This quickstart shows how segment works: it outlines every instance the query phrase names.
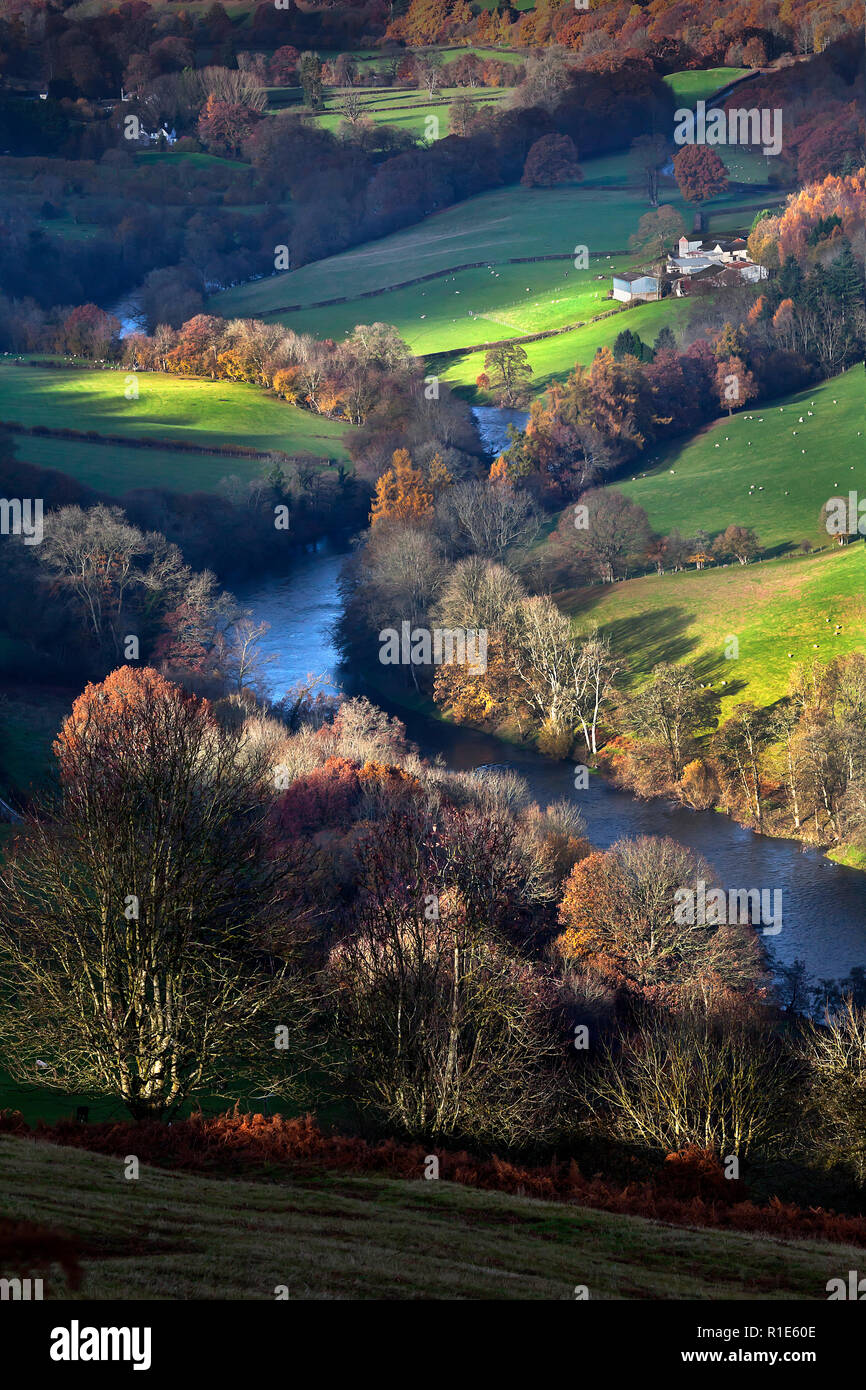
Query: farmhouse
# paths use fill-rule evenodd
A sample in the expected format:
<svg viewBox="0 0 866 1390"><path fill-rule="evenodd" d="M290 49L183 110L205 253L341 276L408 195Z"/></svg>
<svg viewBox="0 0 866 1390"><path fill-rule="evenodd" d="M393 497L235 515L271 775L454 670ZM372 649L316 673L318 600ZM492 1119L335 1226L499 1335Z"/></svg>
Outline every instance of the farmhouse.
<svg viewBox="0 0 866 1390"><path fill-rule="evenodd" d="M138 141L139 144L150 145L158 144L162 139L168 146L175 144L178 138L174 126L170 131L164 126L159 127L158 129L152 132L148 131L144 126L140 126Z"/></svg>
<svg viewBox="0 0 866 1390"><path fill-rule="evenodd" d="M622 302L632 302L658 300L661 296L659 277L646 272L628 272L613 276L612 285L612 297Z"/></svg>
<svg viewBox="0 0 866 1390"><path fill-rule="evenodd" d="M767 269L750 260L746 241L742 238L712 238L697 240L693 237L681 236L674 252L668 256L666 271L674 278L673 294L681 296L696 292L698 285L703 289L732 286L743 281L755 283L768 277Z"/></svg>
<svg viewBox="0 0 866 1390"><path fill-rule="evenodd" d="M716 289L733 288L745 281L752 283L767 278L767 272L765 268L748 261L726 266L692 262L688 274L676 276L672 282L672 293L678 297L710 292Z"/></svg>
<svg viewBox="0 0 866 1390"><path fill-rule="evenodd" d="M748 259L747 242L742 238L718 238L696 239L685 236L680 237L677 247L678 257L683 259L706 258L718 263L727 264L736 259Z"/></svg>

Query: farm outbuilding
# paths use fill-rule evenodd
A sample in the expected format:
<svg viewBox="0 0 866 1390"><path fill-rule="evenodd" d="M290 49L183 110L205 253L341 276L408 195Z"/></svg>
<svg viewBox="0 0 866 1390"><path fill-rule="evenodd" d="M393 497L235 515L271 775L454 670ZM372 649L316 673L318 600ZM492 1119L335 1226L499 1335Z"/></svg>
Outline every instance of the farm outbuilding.
<svg viewBox="0 0 866 1390"><path fill-rule="evenodd" d="M622 302L644 301L657 300L661 297L660 282L657 276L643 272L631 272L612 276L612 297Z"/></svg>

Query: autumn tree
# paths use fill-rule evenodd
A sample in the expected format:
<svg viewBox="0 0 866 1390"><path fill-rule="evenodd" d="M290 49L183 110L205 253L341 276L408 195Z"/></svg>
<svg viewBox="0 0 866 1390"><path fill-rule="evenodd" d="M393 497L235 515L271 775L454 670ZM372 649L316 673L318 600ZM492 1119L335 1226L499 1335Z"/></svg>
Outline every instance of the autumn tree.
<svg viewBox="0 0 866 1390"><path fill-rule="evenodd" d="M727 173L723 162L717 153L705 145L684 145L675 156L673 161L674 173L683 198L689 202L702 202L728 192L729 185Z"/></svg>
<svg viewBox="0 0 866 1390"><path fill-rule="evenodd" d="M634 695L623 702L622 715L626 728L642 739L651 741L653 752L670 782L679 781L686 763L696 752L694 740L700 731L715 723L718 700L710 690L702 688L693 669L684 665L661 663L654 667L649 680Z"/></svg>
<svg viewBox="0 0 866 1390"><path fill-rule="evenodd" d="M54 746L61 786L56 800L32 814L0 873L0 959L7 987L0 1028L7 1064L22 1082L117 1096L137 1119L163 1118L204 1088L213 1094L242 1079L284 1094L293 1089L308 1012L303 992L288 964L295 930L288 894L288 870L269 854L267 785L271 772L263 754L220 729L209 706L147 668L122 667L77 698Z"/></svg>
<svg viewBox="0 0 866 1390"><path fill-rule="evenodd" d="M362 887L351 907L348 929L330 959L337 1016L335 1023L350 1060L346 1081L357 1102L412 1137L468 1136L480 1141L518 1143L550 1133L557 1107L559 1045L555 1023L544 996L542 972L516 956L506 934L506 922L550 898L553 880L512 818L496 812L415 806L389 816L358 845Z"/></svg>
<svg viewBox="0 0 866 1390"><path fill-rule="evenodd" d="M748 992L762 979L760 948L748 925L696 920L699 914L676 910L684 893L712 887L713 875L708 865L692 851L668 838L644 837L619 841L608 851L592 853L575 865L568 879L558 913L563 931L556 944L564 959L589 966L640 989L666 988L699 996L715 985Z"/></svg>
<svg viewBox="0 0 866 1390"><path fill-rule="evenodd" d="M371 525L375 526L385 522L395 522L415 525L429 521L433 515L433 494L423 473L414 467L408 451L404 449L396 449L392 457L392 466L378 479L370 516Z"/></svg>
<svg viewBox="0 0 866 1390"><path fill-rule="evenodd" d="M740 356L731 356L718 362L716 369L716 387L720 404L731 415L734 409L741 407L758 394L758 387L754 376Z"/></svg>
<svg viewBox="0 0 866 1390"><path fill-rule="evenodd" d="M754 529L731 524L714 542L714 551L722 559L734 558L742 565L746 565L756 558L760 552L760 542Z"/></svg>
<svg viewBox="0 0 866 1390"><path fill-rule="evenodd" d="M531 146L526 158L521 183L528 187L553 187L563 183L574 182L583 177L578 161L578 152L570 136L554 133L542 137Z"/></svg>
<svg viewBox="0 0 866 1390"><path fill-rule="evenodd" d="M743 702L735 706L732 714L719 729L713 740L713 748L731 793L743 801L759 832L762 828L764 809L764 765L767 752L772 745L775 737L772 710L758 707L751 702Z"/></svg>
<svg viewBox="0 0 866 1390"><path fill-rule="evenodd" d="M604 582L612 583L624 573L628 563L643 556L648 545L650 532L645 510L615 489L591 489L583 495L575 518L574 535L574 546L578 554L586 558Z"/></svg>
<svg viewBox="0 0 866 1390"><path fill-rule="evenodd" d="M639 221L637 230L629 239L629 250L641 255L654 262L662 260L683 234L685 229L683 219L677 210L668 204L663 204L642 215Z"/></svg>
<svg viewBox="0 0 866 1390"><path fill-rule="evenodd" d="M247 105L220 101L211 93L199 118L197 130L200 140L211 153L236 157L241 153L243 144L260 117Z"/></svg>
<svg viewBox="0 0 866 1390"><path fill-rule="evenodd" d="M465 96L458 96L451 104L448 111L449 129L450 133L462 137L467 135L476 111L475 103L469 98Z"/></svg>

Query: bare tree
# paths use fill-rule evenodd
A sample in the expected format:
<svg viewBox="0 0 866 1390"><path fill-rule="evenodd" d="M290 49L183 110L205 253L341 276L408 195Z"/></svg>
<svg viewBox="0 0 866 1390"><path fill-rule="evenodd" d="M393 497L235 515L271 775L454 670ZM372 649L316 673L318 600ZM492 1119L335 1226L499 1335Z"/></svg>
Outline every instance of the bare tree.
<svg viewBox="0 0 866 1390"><path fill-rule="evenodd" d="M665 1154L693 1146L712 1150L719 1156L788 1152L794 1123L798 1070L779 1042L760 1029L744 1027L742 1020L720 1021L695 1014L678 1018L647 1015L636 1031L605 1046L598 1063L587 1075L586 1099L600 1122L627 1142L640 1144Z"/></svg>
<svg viewBox="0 0 866 1390"><path fill-rule="evenodd" d="M350 1047L352 1088L358 1101L417 1138L462 1135L485 1141L519 1143L551 1134L558 1104L559 1051L557 1033L543 999L540 974L509 952L500 928L504 909L512 913L533 893L545 895L552 889L535 874L514 821L494 814L440 810L433 821L426 813L392 814L360 849L363 889L352 910L351 930L330 959L338 1005L337 1028Z"/></svg>
<svg viewBox="0 0 866 1390"><path fill-rule="evenodd" d="M448 530L479 554L489 559L500 560L512 547L528 547L538 533L540 521L530 494L522 489L495 486L477 481L469 481L450 488L444 493L439 504L439 511Z"/></svg>
<svg viewBox="0 0 866 1390"><path fill-rule="evenodd" d="M150 671L123 667L77 700L55 746L60 766L60 799L33 816L0 873L0 960L6 985L0 1032L8 1065L19 1080L118 1096L136 1119L164 1117L199 1090L222 1091L245 1080L285 1094L295 1088L309 1009L306 992L288 966L294 931L288 869L269 847L266 758L245 755L241 740L218 729L208 706Z"/></svg>

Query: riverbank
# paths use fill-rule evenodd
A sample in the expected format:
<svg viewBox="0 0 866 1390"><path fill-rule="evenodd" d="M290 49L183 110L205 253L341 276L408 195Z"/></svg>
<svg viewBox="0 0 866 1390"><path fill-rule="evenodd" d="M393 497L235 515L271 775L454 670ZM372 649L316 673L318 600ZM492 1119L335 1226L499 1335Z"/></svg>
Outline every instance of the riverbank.
<svg viewBox="0 0 866 1390"><path fill-rule="evenodd" d="M505 765L525 779L531 798L543 807L564 797L575 802L585 819L587 838L601 851L623 838L666 835L703 856L724 889L758 887L783 891L783 928L778 935L766 939L776 962L786 967L800 958L814 977L841 979L866 959L866 873L834 861L816 849L793 840L760 836L723 814L688 809L662 800L643 801L598 774L589 777L587 787L575 787L573 762L548 760L525 744L504 741L491 733L447 721L413 692L384 694L357 673L341 668L333 633L341 612L338 579L344 556L321 547L300 562L296 587L246 585L238 594L257 620L271 623L266 637L267 653L275 658L264 671L265 691L274 699L311 670L327 674L330 684L349 696L363 695L403 722L422 755L459 772L494 764Z"/></svg>

